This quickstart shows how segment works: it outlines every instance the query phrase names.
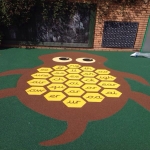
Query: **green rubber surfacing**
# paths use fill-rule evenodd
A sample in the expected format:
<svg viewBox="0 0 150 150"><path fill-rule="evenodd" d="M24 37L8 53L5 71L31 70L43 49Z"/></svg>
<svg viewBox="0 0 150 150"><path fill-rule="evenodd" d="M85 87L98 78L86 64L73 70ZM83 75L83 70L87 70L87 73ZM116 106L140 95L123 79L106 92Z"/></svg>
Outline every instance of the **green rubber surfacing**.
<svg viewBox="0 0 150 150"><path fill-rule="evenodd" d="M70 143L63 145L54 146L46 147L38 145L39 142L56 137L65 131L67 126L66 122L61 121L46 117L33 111L25 106L15 97L8 97L0 100L0 150L71 150L136 150L150 150L150 113L145 109L130 99L121 111L110 117L103 120L89 122L85 131L80 138ZM22 68L33 68L42 64L42 62L38 58L40 55L53 53L58 52L62 52L62 50L27 49L12 48L8 49L0 50L0 72ZM150 64L149 59L141 58L134 58L130 57L131 52L114 52L92 51L82 51L89 53L103 56L108 59L104 65L115 70L132 73L140 76L146 79L150 84L150 78L149 74L150 70ZM17 82L21 75L10 75L8 76L0 77L0 89L15 87ZM132 90L136 91L150 95L150 87L141 84L136 81L129 79L125 79L130 85Z"/></svg>

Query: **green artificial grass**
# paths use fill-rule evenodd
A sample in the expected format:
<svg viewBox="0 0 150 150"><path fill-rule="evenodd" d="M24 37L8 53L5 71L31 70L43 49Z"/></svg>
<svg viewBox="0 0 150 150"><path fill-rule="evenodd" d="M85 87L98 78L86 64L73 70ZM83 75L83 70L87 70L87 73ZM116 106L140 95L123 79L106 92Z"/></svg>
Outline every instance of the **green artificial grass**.
<svg viewBox="0 0 150 150"><path fill-rule="evenodd" d="M47 117L33 111L25 106L14 96L0 99L0 150L149 150L150 148L150 112L145 109L135 102L130 99L128 101L126 104L119 112L112 116L103 120L89 122L85 131L81 136L81 137L72 142L63 145L53 146L45 147L47 146L40 146L38 143L42 141L56 137L65 131L67 127L67 123L62 121ZM8 49L0 50L0 72L3 72L7 70L11 70L23 68L33 68L42 64L42 61L38 59L38 56L45 54L48 54L56 52L62 52L62 50L27 49L12 48ZM134 58L130 57L131 52L115 52L93 51L82 51L89 53L104 56L109 60L104 64L109 68L138 75L146 79L150 84L150 59L142 58ZM13 87L16 87L17 82L21 75L7 75L9 76L0 77L0 89L5 89ZM125 79L130 85L132 90L140 92L145 94L150 95L150 86L147 86L130 79Z"/></svg>

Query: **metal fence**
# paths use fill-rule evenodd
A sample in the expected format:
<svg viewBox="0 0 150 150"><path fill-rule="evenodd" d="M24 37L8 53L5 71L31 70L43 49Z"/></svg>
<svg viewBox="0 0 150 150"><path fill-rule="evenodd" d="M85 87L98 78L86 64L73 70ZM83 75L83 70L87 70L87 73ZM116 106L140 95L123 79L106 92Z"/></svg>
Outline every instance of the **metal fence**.
<svg viewBox="0 0 150 150"><path fill-rule="evenodd" d="M34 16L36 17L30 19L27 23L19 25L17 23L5 29L5 34L4 41L2 42L9 44L35 45L54 46L60 46L81 47L92 47L93 45L94 29L95 17L95 13L91 7L86 8L83 4L77 5L77 8L73 15L71 15L67 14L64 18L61 17L54 20L50 12L47 20L44 20L42 15L39 10L39 12L35 12Z"/></svg>

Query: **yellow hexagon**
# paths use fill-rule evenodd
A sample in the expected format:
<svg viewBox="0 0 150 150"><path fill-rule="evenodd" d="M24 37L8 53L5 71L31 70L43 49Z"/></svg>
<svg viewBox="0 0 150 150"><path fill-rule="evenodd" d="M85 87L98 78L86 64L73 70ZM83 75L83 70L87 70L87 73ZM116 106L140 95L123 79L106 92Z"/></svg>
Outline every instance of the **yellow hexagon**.
<svg viewBox="0 0 150 150"><path fill-rule="evenodd" d="M45 100L52 101L59 101L63 100L66 96L61 92L50 92L45 95L43 96L47 99Z"/></svg>
<svg viewBox="0 0 150 150"><path fill-rule="evenodd" d="M65 84L69 86L70 87L80 87L84 84L80 81L76 80L70 80L65 83Z"/></svg>
<svg viewBox="0 0 150 150"><path fill-rule="evenodd" d="M45 79L50 77L52 76L48 73L37 73L30 75L34 78L45 78Z"/></svg>
<svg viewBox="0 0 150 150"><path fill-rule="evenodd" d="M109 74L111 72L105 69L97 69L95 72L98 74Z"/></svg>
<svg viewBox="0 0 150 150"><path fill-rule="evenodd" d="M30 85L33 86L43 86L49 84L49 80L48 82L46 79L33 79L29 81L26 82Z"/></svg>
<svg viewBox="0 0 150 150"><path fill-rule="evenodd" d="M82 72L81 75L83 75L85 77L92 77L96 76L96 73L92 72Z"/></svg>
<svg viewBox="0 0 150 150"><path fill-rule="evenodd" d="M65 93L70 96L81 96L84 92L82 89L78 88L69 88L65 90Z"/></svg>
<svg viewBox="0 0 150 150"><path fill-rule="evenodd" d="M62 83L66 81L67 79L63 77L53 77L49 79L51 82L56 83Z"/></svg>
<svg viewBox="0 0 150 150"><path fill-rule="evenodd" d="M82 97L89 102L101 102L105 97L104 98L101 94L97 93L87 93Z"/></svg>
<svg viewBox="0 0 150 150"><path fill-rule="evenodd" d="M70 74L66 75L66 78L74 80L74 79L77 80L81 79L83 77L81 75L77 74Z"/></svg>
<svg viewBox="0 0 150 150"><path fill-rule="evenodd" d="M65 76L67 73L64 71L54 71L50 74L53 74L55 76Z"/></svg>
<svg viewBox="0 0 150 150"><path fill-rule="evenodd" d="M98 75L96 78L103 81L113 81L117 78L111 75Z"/></svg>
<svg viewBox="0 0 150 150"><path fill-rule="evenodd" d="M67 68L75 69L76 67L76 69L81 67L81 65L77 64L71 64L67 65L69 67Z"/></svg>
<svg viewBox="0 0 150 150"><path fill-rule="evenodd" d="M115 82L109 82L103 81L98 84L99 85L104 88L117 88L121 85Z"/></svg>
<svg viewBox="0 0 150 150"><path fill-rule="evenodd" d="M65 70L69 73L75 74L76 72L76 74L81 72L81 70L79 69L67 69L69 70Z"/></svg>
<svg viewBox="0 0 150 150"><path fill-rule="evenodd" d="M66 70L67 68L67 67L62 65L59 65L52 67L56 70Z"/></svg>
<svg viewBox="0 0 150 150"><path fill-rule="evenodd" d="M95 84L99 81L97 79L93 78L84 78L81 80L85 83L90 84Z"/></svg>
<svg viewBox="0 0 150 150"><path fill-rule="evenodd" d="M63 102L67 107L74 108L79 108L83 107L86 103L82 98L78 97L68 97L68 98L63 101Z"/></svg>
<svg viewBox="0 0 150 150"><path fill-rule="evenodd" d="M84 66L80 68L82 69L80 70L86 71L84 72L94 71L96 69L90 66Z"/></svg>
<svg viewBox="0 0 150 150"><path fill-rule="evenodd" d="M107 97L120 97L122 93L115 89L104 89L101 93Z"/></svg>
<svg viewBox="0 0 150 150"><path fill-rule="evenodd" d="M101 88L98 86L94 84L84 84L86 85L82 86L82 90L83 89L88 92L98 92Z"/></svg>
<svg viewBox="0 0 150 150"><path fill-rule="evenodd" d="M44 87L31 87L25 90L28 94L29 95L41 95L47 91Z"/></svg>
<svg viewBox="0 0 150 150"><path fill-rule="evenodd" d="M66 87L64 84L53 84L53 83L49 85L48 84L47 88L52 91L62 91L67 88Z"/></svg>
<svg viewBox="0 0 150 150"><path fill-rule="evenodd" d="M50 68L46 67L42 67L38 69L36 69L40 72L51 72L53 70Z"/></svg>

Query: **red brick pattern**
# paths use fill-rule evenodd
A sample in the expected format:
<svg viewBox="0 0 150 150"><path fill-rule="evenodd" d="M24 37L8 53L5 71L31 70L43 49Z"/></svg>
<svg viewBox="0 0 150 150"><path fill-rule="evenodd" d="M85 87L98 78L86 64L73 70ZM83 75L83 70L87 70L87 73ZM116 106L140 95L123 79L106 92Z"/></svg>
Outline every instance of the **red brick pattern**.
<svg viewBox="0 0 150 150"><path fill-rule="evenodd" d="M101 46L102 40L102 36L104 21L108 21L110 19L103 19L105 20L101 23L99 23L99 18L98 20L99 16L98 18L99 14L99 11L97 10L96 22L95 31L94 40L94 44L93 49L97 50L114 51L136 51L140 50L146 29L147 24L149 15L150 13L150 4L145 10L141 11L137 9L137 11L135 12L135 11L129 10L131 9L126 9L126 12L130 14L131 17L132 15L132 17L131 21L134 22L138 22L139 24L137 35L134 47L133 49L128 49L112 48L102 48ZM121 21L123 20L123 18L122 16L117 14L117 18L116 18L113 20L111 17L111 21ZM144 5L143 3L143 7L147 7ZM112 7L116 8L118 7L112 6ZM138 15L135 14L137 13ZM142 7L141 5L140 7Z"/></svg>

